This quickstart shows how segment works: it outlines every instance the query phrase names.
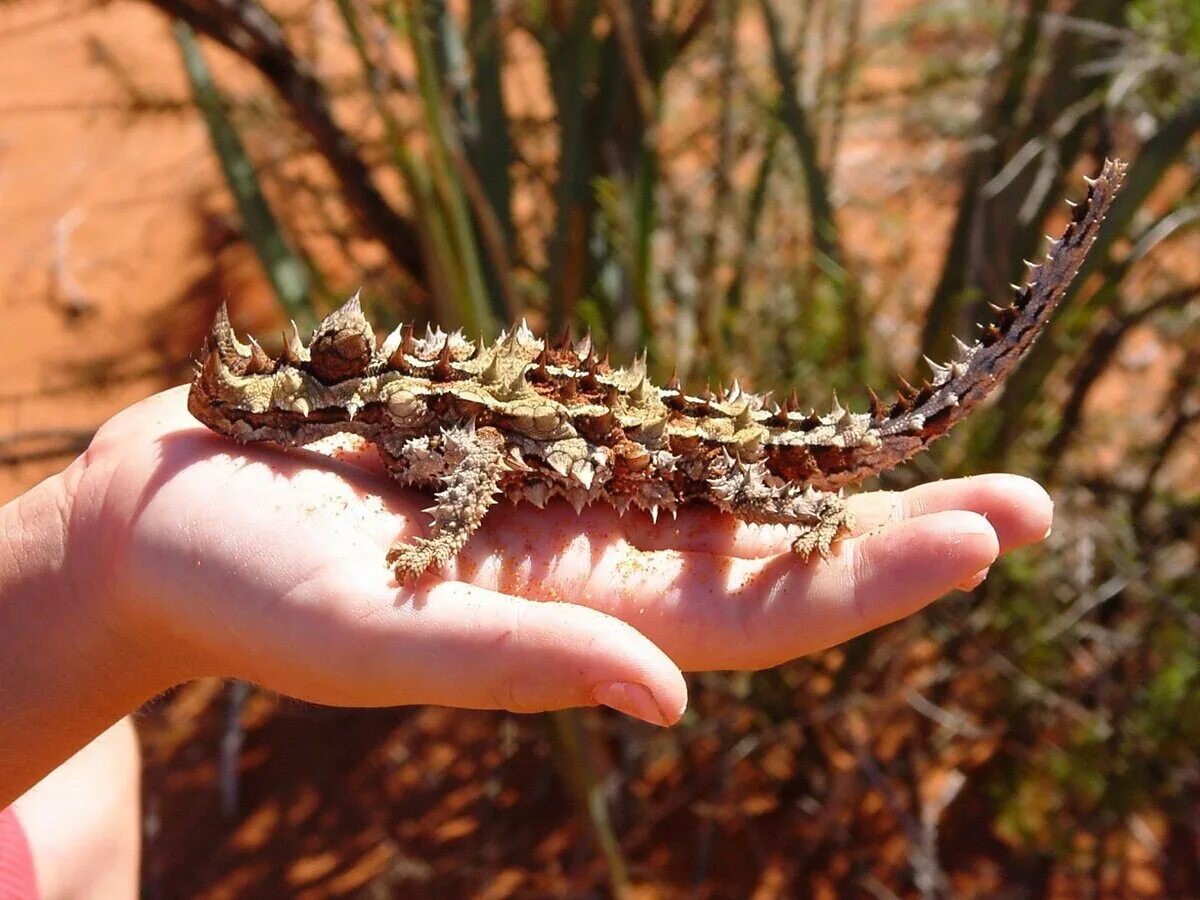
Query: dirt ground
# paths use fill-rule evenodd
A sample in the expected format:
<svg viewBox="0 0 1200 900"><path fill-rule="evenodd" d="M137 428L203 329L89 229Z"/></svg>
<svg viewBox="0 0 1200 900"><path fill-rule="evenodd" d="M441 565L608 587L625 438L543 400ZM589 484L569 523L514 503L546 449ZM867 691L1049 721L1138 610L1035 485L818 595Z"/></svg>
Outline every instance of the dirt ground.
<svg viewBox="0 0 1200 900"><path fill-rule="evenodd" d="M0 11L0 234L0 310L0 499L8 499L63 465L100 422L132 401L189 377L189 360L218 301L236 295L244 326L251 327L259 301L270 318L270 298L252 256L233 240L204 124L189 110L133 112L108 59L129 67L141 88L165 101L185 101L188 95L165 17L141 4L119 3L100 7L67 1L4 6Z"/></svg>

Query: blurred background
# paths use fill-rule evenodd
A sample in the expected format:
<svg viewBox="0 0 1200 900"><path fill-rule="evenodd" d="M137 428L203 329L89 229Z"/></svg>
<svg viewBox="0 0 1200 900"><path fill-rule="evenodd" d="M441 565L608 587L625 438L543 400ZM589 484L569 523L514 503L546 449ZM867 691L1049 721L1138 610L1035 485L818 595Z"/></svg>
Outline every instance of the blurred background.
<svg viewBox="0 0 1200 900"><path fill-rule="evenodd" d="M660 380L675 367L693 390L735 376L756 390L797 388L805 403L825 407L834 388L854 409L947 350L1038 256L1106 155L1130 159L1129 181L1064 308L997 401L881 486L998 469L1030 474L1050 486L1058 509L1048 544L1005 559L982 587L854 642L767 672L694 676L688 717L666 733L601 711L537 717L424 708L359 712L313 708L233 683L183 685L139 714L145 758L145 897L187 896L1092 897L1200 895L1200 491L1200 6L1192 0L877 0L0 0L0 499L6 500L67 463L108 415L140 397L186 379L216 304L228 299L237 328L273 336L292 318L305 329L361 285L368 315L385 327L409 318L491 335L522 314L538 329L589 328L624 362L643 345Z"/></svg>

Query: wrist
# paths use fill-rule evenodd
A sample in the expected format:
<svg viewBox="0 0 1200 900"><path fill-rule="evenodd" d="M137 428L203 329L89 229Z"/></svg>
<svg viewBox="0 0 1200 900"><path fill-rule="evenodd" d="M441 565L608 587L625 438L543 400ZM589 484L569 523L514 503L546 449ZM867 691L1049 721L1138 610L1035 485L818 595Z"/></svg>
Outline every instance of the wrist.
<svg viewBox="0 0 1200 900"><path fill-rule="evenodd" d="M0 723L0 760L0 808L112 724L167 685L149 661L135 628L121 616L115 604L105 602L106 591L95 580L95 570L87 562L89 550L73 529L72 467L0 508Z"/></svg>

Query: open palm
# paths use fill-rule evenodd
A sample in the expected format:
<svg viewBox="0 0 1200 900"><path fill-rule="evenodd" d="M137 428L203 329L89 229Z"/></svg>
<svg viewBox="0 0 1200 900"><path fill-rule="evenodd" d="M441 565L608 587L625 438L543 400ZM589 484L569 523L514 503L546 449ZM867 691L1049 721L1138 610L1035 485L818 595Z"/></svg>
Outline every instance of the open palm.
<svg viewBox="0 0 1200 900"><path fill-rule="evenodd" d="M384 559L397 537L422 532L429 498L395 486L367 452L284 451L263 444L241 447L208 432L187 415L183 388L152 396L108 421L71 473L70 534L102 576L95 579L123 621L143 630L149 656L171 682L205 674L241 676L287 694L323 703L365 706L424 703L524 711L603 703L666 725L685 709L686 691L680 670L765 668L841 641L912 613L954 587L976 583L1000 552L1043 538L1053 509L1045 491L1027 479L998 475L935 483L901 493L863 493L849 501L859 524L828 560L805 563L789 553L784 530L746 526L706 508L687 509L666 522L595 506L579 515L568 505L497 507L454 564L413 584L398 585Z"/></svg>

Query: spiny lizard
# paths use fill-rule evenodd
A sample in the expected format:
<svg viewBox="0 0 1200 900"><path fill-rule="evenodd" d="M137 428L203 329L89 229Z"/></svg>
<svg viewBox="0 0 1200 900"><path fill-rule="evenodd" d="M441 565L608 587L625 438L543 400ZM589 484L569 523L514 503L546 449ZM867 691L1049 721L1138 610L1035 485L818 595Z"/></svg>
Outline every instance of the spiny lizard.
<svg viewBox="0 0 1200 900"><path fill-rule="evenodd" d="M578 342L540 340L522 322L488 346L437 329L417 338L411 327L398 327L378 346L356 296L320 323L306 348L293 328L278 359L271 358L252 338L247 346L235 338L224 305L217 314L189 395L189 411L211 429L241 441L270 441L283 446L304 445L337 432L352 432L374 443L390 474L403 485L436 491L429 534L393 546L387 557L399 581L444 565L460 551L499 496L541 507L553 497L564 497L578 509L601 499L624 513L632 504L655 516L695 500L710 503L746 522L795 525L794 551L806 558L815 550L824 556L852 522L838 489L896 466L945 434L1001 382L1036 337L1077 272L1124 178L1125 163L1107 160L1065 231L1008 306L1000 308L972 346L957 340L958 355L945 365L927 360L933 375L921 388L903 387L894 403L882 404L872 391L869 413L852 413L836 401L827 415L799 411L793 398L781 405L734 385L714 395L689 396L674 377L662 388L648 381L645 355L626 369L612 367L586 337Z"/></svg>

